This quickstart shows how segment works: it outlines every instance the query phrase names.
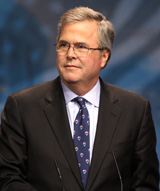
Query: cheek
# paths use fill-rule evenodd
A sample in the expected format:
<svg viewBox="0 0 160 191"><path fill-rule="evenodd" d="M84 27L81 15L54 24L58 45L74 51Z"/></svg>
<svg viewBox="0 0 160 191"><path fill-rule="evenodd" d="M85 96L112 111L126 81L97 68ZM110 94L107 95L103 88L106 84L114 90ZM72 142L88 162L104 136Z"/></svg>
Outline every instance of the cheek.
<svg viewBox="0 0 160 191"><path fill-rule="evenodd" d="M101 61L100 57L96 56L94 57L92 57L92 58L88 60L88 65L90 68L90 70L97 70L97 72L100 68L101 70Z"/></svg>
<svg viewBox="0 0 160 191"><path fill-rule="evenodd" d="M63 56L64 57L60 56L57 55L57 66L61 66L65 61L65 57Z"/></svg>
<svg viewBox="0 0 160 191"><path fill-rule="evenodd" d="M57 64L58 65L60 61L60 58L57 54L57 60L56 58Z"/></svg>
<svg viewBox="0 0 160 191"><path fill-rule="evenodd" d="M57 55L57 63L60 62L61 62L62 58L61 56Z"/></svg>
<svg viewBox="0 0 160 191"><path fill-rule="evenodd" d="M63 64L62 59L63 58L61 58L57 56L57 68L59 73L61 73L62 67L62 62Z"/></svg>

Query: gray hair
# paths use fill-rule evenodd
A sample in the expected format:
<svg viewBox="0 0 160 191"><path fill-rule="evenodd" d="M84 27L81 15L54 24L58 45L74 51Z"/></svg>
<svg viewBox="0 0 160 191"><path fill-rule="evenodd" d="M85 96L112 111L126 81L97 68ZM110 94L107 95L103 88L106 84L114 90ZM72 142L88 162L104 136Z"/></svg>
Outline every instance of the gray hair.
<svg viewBox="0 0 160 191"><path fill-rule="evenodd" d="M88 20L96 21L98 25L98 44L99 48L106 48L109 52L110 53L109 57L110 59L111 52L113 45L115 34L113 25L108 21L104 15L99 12L97 12L87 7L77 7L73 9L71 9L69 10L62 15L58 24L58 31L57 42L59 39L64 26L68 24L72 24L78 22Z"/></svg>

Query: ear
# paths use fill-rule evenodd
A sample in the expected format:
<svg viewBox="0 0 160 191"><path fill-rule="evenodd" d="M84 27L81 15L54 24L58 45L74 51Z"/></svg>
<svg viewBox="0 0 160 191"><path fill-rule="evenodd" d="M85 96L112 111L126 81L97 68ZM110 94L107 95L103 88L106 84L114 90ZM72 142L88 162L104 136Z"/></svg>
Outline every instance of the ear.
<svg viewBox="0 0 160 191"><path fill-rule="evenodd" d="M105 67L109 57L110 53L108 50L104 50L100 53L102 54L101 57L101 68L104 68Z"/></svg>

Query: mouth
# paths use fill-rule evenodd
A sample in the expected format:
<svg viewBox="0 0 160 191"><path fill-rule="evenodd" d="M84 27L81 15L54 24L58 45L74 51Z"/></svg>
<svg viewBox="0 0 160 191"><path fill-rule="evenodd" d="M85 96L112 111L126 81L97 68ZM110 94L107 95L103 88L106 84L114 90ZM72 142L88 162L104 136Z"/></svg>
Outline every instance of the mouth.
<svg viewBox="0 0 160 191"><path fill-rule="evenodd" d="M74 69L81 68L75 65L65 65L64 67L68 69Z"/></svg>

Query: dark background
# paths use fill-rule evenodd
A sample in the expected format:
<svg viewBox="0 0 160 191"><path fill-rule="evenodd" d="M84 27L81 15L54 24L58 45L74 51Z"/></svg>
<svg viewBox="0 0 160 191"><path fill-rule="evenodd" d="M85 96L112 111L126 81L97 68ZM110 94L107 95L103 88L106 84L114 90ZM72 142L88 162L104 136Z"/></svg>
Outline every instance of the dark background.
<svg viewBox="0 0 160 191"><path fill-rule="evenodd" d="M12 93L21 89L55 78L58 74L56 68L56 53L53 44L56 40L57 30L57 23L62 13L71 8L78 6L87 6L103 13L114 25L116 33L116 37L112 55L107 67L101 71L101 77L106 81L137 93L150 100L157 136L157 153L160 160L160 0L85 0L4 0L0 0L0 114L4 106L7 96Z"/></svg>

